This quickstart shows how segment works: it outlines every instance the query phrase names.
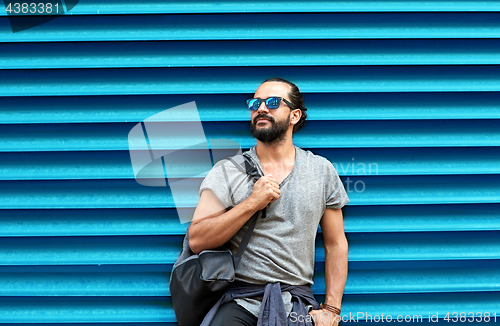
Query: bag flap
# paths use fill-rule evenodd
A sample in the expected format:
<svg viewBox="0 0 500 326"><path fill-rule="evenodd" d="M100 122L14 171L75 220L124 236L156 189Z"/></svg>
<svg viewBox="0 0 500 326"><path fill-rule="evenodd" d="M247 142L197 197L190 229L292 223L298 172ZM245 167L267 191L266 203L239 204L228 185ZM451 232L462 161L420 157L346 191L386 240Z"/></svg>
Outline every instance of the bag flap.
<svg viewBox="0 0 500 326"><path fill-rule="evenodd" d="M235 274L235 270L232 255L229 251L224 251L206 250L199 253L199 260L202 270L201 274L201 278L206 281L215 280L222 280L230 282L234 281Z"/></svg>

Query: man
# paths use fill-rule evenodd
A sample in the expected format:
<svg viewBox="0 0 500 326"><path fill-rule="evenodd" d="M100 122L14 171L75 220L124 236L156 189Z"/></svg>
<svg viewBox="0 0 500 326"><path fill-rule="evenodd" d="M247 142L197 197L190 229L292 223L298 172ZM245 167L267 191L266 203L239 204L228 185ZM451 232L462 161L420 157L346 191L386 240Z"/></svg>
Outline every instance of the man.
<svg viewBox="0 0 500 326"><path fill-rule="evenodd" d="M238 173L234 165L215 166L209 173L200 187L200 199L189 230L189 244L192 251L198 253L203 250L216 248L229 241L233 251L237 248L246 230L245 224L257 212L266 208L266 217L258 219L249 244L237 269L237 280L252 284L269 285L273 284L299 286L313 284L315 236L320 223L324 239L326 298L324 307L320 310L315 300L312 306L317 308L310 311L308 315L299 316L293 311L300 300L293 296L290 291L281 291L282 303L277 304L280 315L286 312L289 320L310 319L316 326L337 325L335 315L340 314L341 302L347 274L347 258L348 246L344 231L341 208L349 201L340 179L332 164L327 160L293 145L292 134L303 126L307 117L302 96L296 85L280 78L273 78L265 81L256 91L253 99L247 101L251 114L250 129L258 144L247 153L263 176L252 186L248 186L242 173ZM269 312L263 313L261 307L262 296L236 299L220 306L210 325L256 325L258 318L269 318ZM268 301L270 290L266 290L264 296Z"/></svg>

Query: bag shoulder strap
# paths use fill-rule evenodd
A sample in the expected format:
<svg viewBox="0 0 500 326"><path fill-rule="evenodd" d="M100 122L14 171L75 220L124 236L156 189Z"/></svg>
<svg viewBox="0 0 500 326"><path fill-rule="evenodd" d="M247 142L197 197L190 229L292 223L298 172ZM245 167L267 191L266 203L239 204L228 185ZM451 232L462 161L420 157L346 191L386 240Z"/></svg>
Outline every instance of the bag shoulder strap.
<svg viewBox="0 0 500 326"><path fill-rule="evenodd" d="M234 267L236 269L247 246L249 242L254 229L256 224L257 219L259 212L257 212L250 218L250 222L248 228L241 242L235 255L233 255ZM261 176L257 169L246 155L243 155L245 166L245 170L247 174L254 178L256 182ZM238 168L239 164L235 162L232 158L227 158L236 165ZM266 209L264 208L262 211L262 216L264 219Z"/></svg>
<svg viewBox="0 0 500 326"><path fill-rule="evenodd" d="M250 239L256 224L257 218L259 212L256 212L252 217L248 226L248 228L241 242L235 255L233 255L233 260L235 269L238 267L239 263L244 252L245 251Z"/></svg>

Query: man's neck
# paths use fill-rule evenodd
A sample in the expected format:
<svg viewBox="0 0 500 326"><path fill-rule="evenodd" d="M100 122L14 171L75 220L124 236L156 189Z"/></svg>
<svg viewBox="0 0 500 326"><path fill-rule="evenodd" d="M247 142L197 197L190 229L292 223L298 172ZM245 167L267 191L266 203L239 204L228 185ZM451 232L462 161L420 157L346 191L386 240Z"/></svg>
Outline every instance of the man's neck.
<svg viewBox="0 0 500 326"><path fill-rule="evenodd" d="M275 180L280 184L291 172L295 164L295 147L291 141L287 142L286 141L273 145L265 144L259 141L256 147L256 153L259 158L263 171L265 175L272 175Z"/></svg>
<svg viewBox="0 0 500 326"><path fill-rule="evenodd" d="M291 137L288 137L281 142L276 144L266 144L259 141L256 146L256 153L258 157L261 162L272 163L277 163L295 160L295 148L291 139Z"/></svg>

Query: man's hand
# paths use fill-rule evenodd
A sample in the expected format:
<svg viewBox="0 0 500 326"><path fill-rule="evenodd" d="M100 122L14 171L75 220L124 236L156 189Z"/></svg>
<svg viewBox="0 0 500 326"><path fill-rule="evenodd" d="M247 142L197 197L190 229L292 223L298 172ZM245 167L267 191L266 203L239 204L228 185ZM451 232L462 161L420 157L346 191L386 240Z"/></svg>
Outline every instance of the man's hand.
<svg viewBox="0 0 500 326"><path fill-rule="evenodd" d="M280 195L280 191L279 186L275 179L270 175L261 177L254 185L251 195L247 199L252 202L252 204L257 210L261 210L265 208L270 202L274 202L278 199Z"/></svg>
<svg viewBox="0 0 500 326"><path fill-rule="evenodd" d="M324 309L321 309L317 310L311 310L309 313L311 316L315 326L337 326L338 324L338 317L332 313Z"/></svg>

